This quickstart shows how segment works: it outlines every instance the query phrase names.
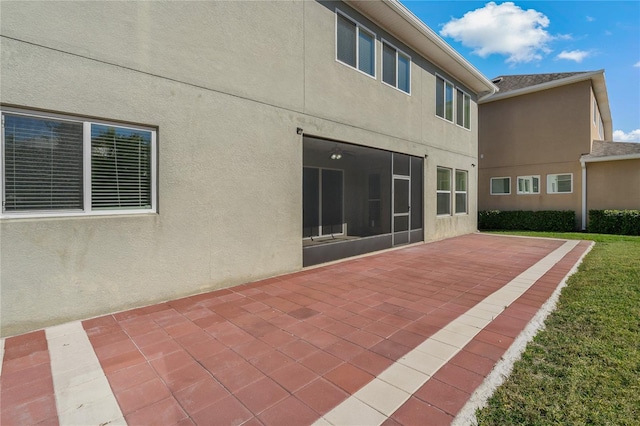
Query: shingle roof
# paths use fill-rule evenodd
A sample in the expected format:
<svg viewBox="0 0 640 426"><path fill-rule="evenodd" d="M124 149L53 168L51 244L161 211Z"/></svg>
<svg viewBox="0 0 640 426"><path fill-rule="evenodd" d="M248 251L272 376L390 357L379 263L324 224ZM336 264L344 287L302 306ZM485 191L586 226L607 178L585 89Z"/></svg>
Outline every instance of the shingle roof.
<svg viewBox="0 0 640 426"><path fill-rule="evenodd" d="M640 143L617 142L609 141L593 141L591 153L587 155L583 155L582 158L586 160L591 159L598 158L622 156L635 155L640 156Z"/></svg>
<svg viewBox="0 0 640 426"><path fill-rule="evenodd" d="M506 75L497 77L491 80L499 89L500 94L515 90L534 86L552 81L574 76L580 74L585 74L588 72L566 72L564 73L530 74L514 75Z"/></svg>

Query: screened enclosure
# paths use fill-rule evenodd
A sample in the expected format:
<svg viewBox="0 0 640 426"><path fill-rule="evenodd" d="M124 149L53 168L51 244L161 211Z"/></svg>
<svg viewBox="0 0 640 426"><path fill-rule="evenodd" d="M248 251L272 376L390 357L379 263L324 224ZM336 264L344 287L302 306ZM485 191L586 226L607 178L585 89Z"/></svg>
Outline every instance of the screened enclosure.
<svg viewBox="0 0 640 426"><path fill-rule="evenodd" d="M303 143L303 262L306 266L423 240L423 158L355 145L309 137L305 137Z"/></svg>

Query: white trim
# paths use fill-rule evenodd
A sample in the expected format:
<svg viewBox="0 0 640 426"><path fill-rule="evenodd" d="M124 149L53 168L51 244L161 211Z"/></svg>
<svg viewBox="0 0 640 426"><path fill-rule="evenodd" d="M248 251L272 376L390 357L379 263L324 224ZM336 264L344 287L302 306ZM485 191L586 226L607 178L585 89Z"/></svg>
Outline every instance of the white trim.
<svg viewBox="0 0 640 426"><path fill-rule="evenodd" d="M490 180L490 195L496 195L500 196L507 195L511 195L511 178L510 176L507 176L503 177L491 177ZM509 181L509 192L507 193L493 193L493 189L492 182L494 179L508 179Z"/></svg>
<svg viewBox="0 0 640 426"><path fill-rule="evenodd" d="M411 56L391 43L385 39L381 37L381 47L382 51L381 56L381 82L385 85L393 88L407 95L411 96L412 80L411 82L412 74L411 70L413 62ZM391 48L395 50L395 85L392 85L384 81L384 48L385 44ZM409 62L408 66L409 74L408 78L409 90L408 92L398 87L399 75L398 71L399 63L399 56L401 55L407 58Z"/></svg>
<svg viewBox="0 0 640 426"><path fill-rule="evenodd" d="M469 215L469 171L461 169L455 169L454 172L454 178L455 176L453 190L454 194L453 205L454 205L453 212L454 215ZM461 172L465 173L466 178L465 187L465 191L457 191L457 173ZM465 194L465 212L457 212L457 202L456 195L459 194Z"/></svg>
<svg viewBox="0 0 640 426"><path fill-rule="evenodd" d="M573 192L573 181L574 183L573 173L555 173L551 174L547 174L546 177L546 193L552 195L572 194ZM552 177L557 176L562 176L569 175L571 176L571 190L567 192L562 192L556 191L554 192L550 191L549 179Z"/></svg>
<svg viewBox="0 0 640 426"><path fill-rule="evenodd" d="M536 195L540 194L540 175L526 175L522 176L517 176L516 181L516 194L519 195ZM520 179L529 180L531 183L531 192L524 192L520 191L519 183ZM533 180L534 178L538 179L538 191L534 193L533 186Z"/></svg>
<svg viewBox="0 0 640 426"><path fill-rule="evenodd" d="M334 41L335 61L359 72L377 81L377 37L376 33L360 23L338 8L336 6L335 11L335 36ZM353 66L339 59L338 58L338 15L353 23L356 27L356 51L355 58L356 64ZM372 37L374 46L373 53L373 75L370 74L360 69L359 58L360 58L359 53L360 46L359 39L360 30L361 28Z"/></svg>
<svg viewBox="0 0 640 426"><path fill-rule="evenodd" d="M456 87L456 94L455 99L456 97L455 106L455 124L459 127L468 131L472 130L471 129L471 96L465 91L459 87ZM464 121L464 101L465 97L467 97L469 101L469 124L468 122L469 127L468 128L463 125L458 124L457 115L457 92L460 91L463 95L463 123Z"/></svg>
<svg viewBox="0 0 640 426"><path fill-rule="evenodd" d="M449 213L437 213L438 207L438 201L436 196L436 213L437 217L443 217L452 216L454 212L452 207L453 205L454 183L453 178L454 180L453 171L455 169L442 166L436 166L436 195L443 193L449 194ZM450 177L449 182L449 186L450 186L449 190L441 190L437 189L438 182L437 178L437 174L440 169L449 171L449 175Z"/></svg>
<svg viewBox="0 0 640 426"><path fill-rule="evenodd" d="M435 100L436 104L435 113L436 117L438 117L450 123L455 124L456 106L456 85L452 82L443 76L438 73L435 73L436 79L436 93ZM438 115L437 109L437 96L438 78L442 79L445 83L443 87L443 116ZM453 90L452 95L452 119L450 120L446 118L446 91L447 83L451 86Z"/></svg>
<svg viewBox="0 0 640 426"><path fill-rule="evenodd" d="M582 218L581 217L582 228L583 232L587 227L587 178L586 163L583 161L581 161L581 165L582 181L581 187L582 191L581 196Z"/></svg>
<svg viewBox="0 0 640 426"><path fill-rule="evenodd" d="M157 213L157 145L157 128L97 119L79 117L56 113L52 113L7 107L0 110L2 118L2 138L0 142L2 155L2 163L0 167L2 186L1 198L4 204L5 190L4 154L5 150L4 129L5 114L17 115L36 119L74 122L82 125L83 141L82 140L83 170L82 182L83 186L83 209L75 209L16 211L5 212L3 205L0 211L0 219L18 219L41 218L72 217L112 216L125 215L152 214ZM93 124L97 125L117 127L121 129L145 131L151 134L151 157L150 165L151 185L150 189L151 193L150 209L136 208L92 209L91 158L92 154L91 141L91 128Z"/></svg>

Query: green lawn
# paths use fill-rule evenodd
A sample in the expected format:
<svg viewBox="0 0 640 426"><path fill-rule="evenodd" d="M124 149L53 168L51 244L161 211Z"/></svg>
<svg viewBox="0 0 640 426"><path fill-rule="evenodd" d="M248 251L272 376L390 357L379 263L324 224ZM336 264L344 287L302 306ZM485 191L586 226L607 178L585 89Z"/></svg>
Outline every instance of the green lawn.
<svg viewBox="0 0 640 426"><path fill-rule="evenodd" d="M528 345L520 361L515 364L512 374L490 399L487 407L477 412L478 424L484 425L640 425L640 237L601 235L595 234L519 233L509 232L509 234L576 239L594 240L596 244L563 290L556 310L547 318L546 325Z"/></svg>

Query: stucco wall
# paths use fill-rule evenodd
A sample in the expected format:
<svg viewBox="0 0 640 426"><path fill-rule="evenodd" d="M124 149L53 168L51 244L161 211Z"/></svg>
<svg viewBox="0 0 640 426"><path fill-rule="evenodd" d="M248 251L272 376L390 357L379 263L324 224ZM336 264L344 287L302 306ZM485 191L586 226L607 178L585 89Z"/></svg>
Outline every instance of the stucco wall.
<svg viewBox="0 0 640 426"><path fill-rule="evenodd" d="M435 239L474 231L476 226L474 169L469 164L477 162L476 104L472 101L472 131L464 129L435 117L435 67L406 49L412 56L412 96L381 84L379 71L376 81L335 61L334 3L297 2L2 2L0 100L3 105L146 125L158 128L158 214L92 217L0 220L1 304L2 336L74 319L78 319L293 271L302 268L302 136L295 133L298 126L311 135L427 157L425 171L425 240ZM469 170L469 215L435 219L435 169L437 165ZM360 19L354 12L344 5L342 9ZM378 36L384 32L371 23Z"/></svg>
<svg viewBox="0 0 640 426"><path fill-rule="evenodd" d="M478 202L480 210L574 210L576 214L576 227L581 221L581 167L579 161L581 155L590 152L592 128L591 107L592 94L590 80L569 85L510 98L480 105ZM560 174L573 173L573 192L569 194L547 194L547 174ZM540 176L540 193L519 195L516 188L518 176ZM490 195L490 177L511 177L511 195Z"/></svg>
<svg viewBox="0 0 640 426"><path fill-rule="evenodd" d="M622 210L627 209L633 209L640 210L640 160L635 159L631 160L627 160L587 163L587 209L618 209Z"/></svg>

